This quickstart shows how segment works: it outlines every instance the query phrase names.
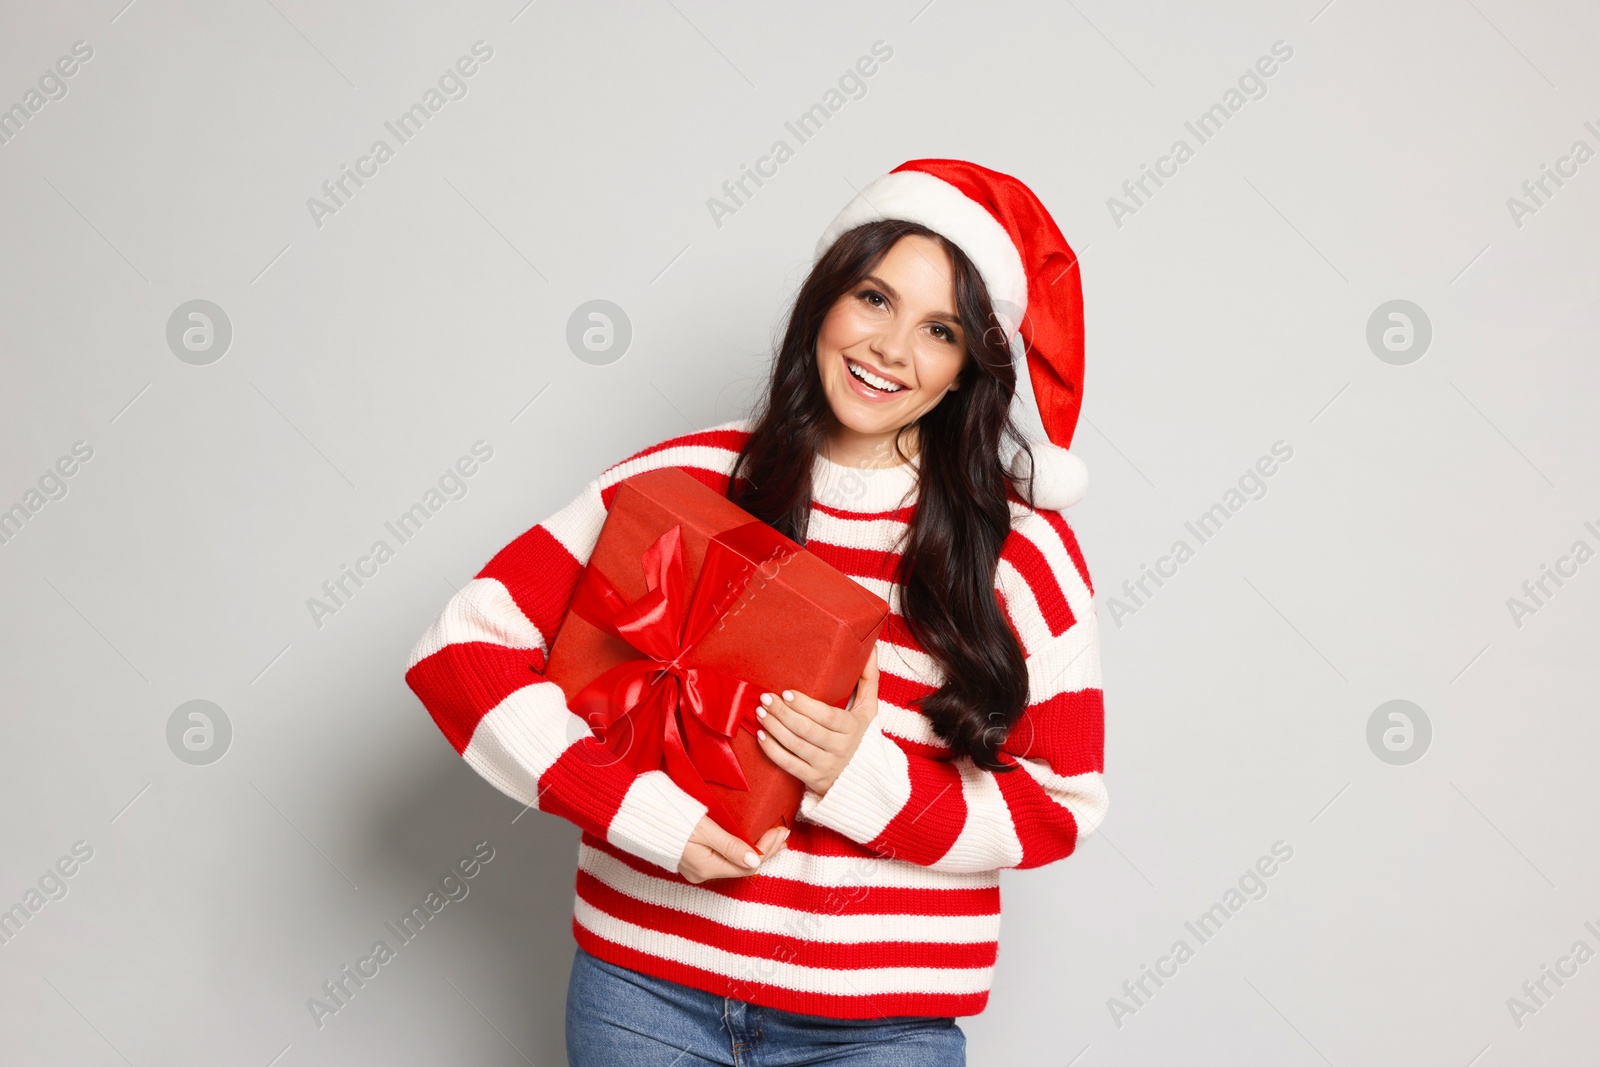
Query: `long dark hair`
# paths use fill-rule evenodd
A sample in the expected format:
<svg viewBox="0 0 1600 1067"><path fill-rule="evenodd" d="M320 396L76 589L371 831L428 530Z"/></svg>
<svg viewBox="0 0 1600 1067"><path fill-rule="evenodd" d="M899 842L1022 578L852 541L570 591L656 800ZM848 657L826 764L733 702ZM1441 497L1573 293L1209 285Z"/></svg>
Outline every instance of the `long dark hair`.
<svg viewBox="0 0 1600 1067"><path fill-rule="evenodd" d="M999 456L1004 437L1023 450L1028 445L1009 416L1017 374L988 293L976 268L960 249L927 227L909 221L880 219L843 233L815 265L798 292L772 366L769 388L733 468L727 497L803 545L812 502L812 470L834 420L818 374L816 346L822 322L834 303L868 275L902 236L920 235L940 242L954 261L954 295L968 354L955 388L916 422L920 469L918 495L895 575L905 627L944 671L945 684L919 701L919 709L955 756L969 755L976 765L992 771L1015 771L1016 765L999 763L998 752L1027 704L1028 690L1024 652L996 600L994 582L997 559L1012 527L1007 493L1013 483Z"/></svg>

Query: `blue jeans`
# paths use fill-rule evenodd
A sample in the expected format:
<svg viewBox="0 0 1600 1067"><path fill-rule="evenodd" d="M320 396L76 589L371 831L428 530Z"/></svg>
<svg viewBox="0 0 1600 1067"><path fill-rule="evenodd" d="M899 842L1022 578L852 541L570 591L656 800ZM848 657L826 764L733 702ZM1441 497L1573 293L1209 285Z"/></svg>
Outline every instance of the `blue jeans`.
<svg viewBox="0 0 1600 1067"><path fill-rule="evenodd" d="M724 997L607 962L577 946L566 1000L566 1047L570 1067L791 1067L823 1063L836 1067L964 1067L966 1038L953 1017L911 1016L865 1019L840 1019L795 1013Z"/></svg>

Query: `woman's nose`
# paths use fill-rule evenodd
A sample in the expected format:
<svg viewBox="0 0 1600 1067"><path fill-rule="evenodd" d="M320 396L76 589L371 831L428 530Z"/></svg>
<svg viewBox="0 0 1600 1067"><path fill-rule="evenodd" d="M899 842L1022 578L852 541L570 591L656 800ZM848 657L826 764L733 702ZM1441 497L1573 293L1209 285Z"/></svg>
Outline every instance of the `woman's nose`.
<svg viewBox="0 0 1600 1067"><path fill-rule="evenodd" d="M872 349L883 361L887 365L906 364L909 360L911 341L907 331L896 325L887 325L875 335Z"/></svg>

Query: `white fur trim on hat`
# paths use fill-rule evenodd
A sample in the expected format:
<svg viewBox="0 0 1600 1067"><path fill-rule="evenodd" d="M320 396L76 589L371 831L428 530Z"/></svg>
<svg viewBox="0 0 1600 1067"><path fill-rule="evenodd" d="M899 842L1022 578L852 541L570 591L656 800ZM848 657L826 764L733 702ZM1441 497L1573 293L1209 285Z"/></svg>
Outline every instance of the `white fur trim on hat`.
<svg viewBox="0 0 1600 1067"><path fill-rule="evenodd" d="M1014 338L1026 312L1028 300L1027 278L1022 259L1008 232L990 212L950 183L919 170L892 171L873 181L840 212L821 235L814 254L819 259L840 235L862 224L888 218L917 222L935 231L956 244L977 268L1010 340Z"/></svg>
<svg viewBox="0 0 1600 1067"><path fill-rule="evenodd" d="M1059 511L1078 503L1086 496L1088 478L1086 465L1082 459L1067 449L1044 440L1029 440L1035 467L1031 473L1025 451L1016 447L1008 456L1002 447L1002 459L1015 480L1019 483L1019 493L1036 508Z"/></svg>

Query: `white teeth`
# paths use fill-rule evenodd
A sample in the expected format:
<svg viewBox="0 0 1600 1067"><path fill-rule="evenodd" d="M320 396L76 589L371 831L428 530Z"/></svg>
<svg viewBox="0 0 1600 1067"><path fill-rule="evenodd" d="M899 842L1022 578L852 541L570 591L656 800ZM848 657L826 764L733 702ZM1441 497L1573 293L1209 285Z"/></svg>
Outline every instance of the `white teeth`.
<svg viewBox="0 0 1600 1067"><path fill-rule="evenodd" d="M852 361L847 361L847 367L854 376L881 391L890 392L900 391L904 387L874 374Z"/></svg>

